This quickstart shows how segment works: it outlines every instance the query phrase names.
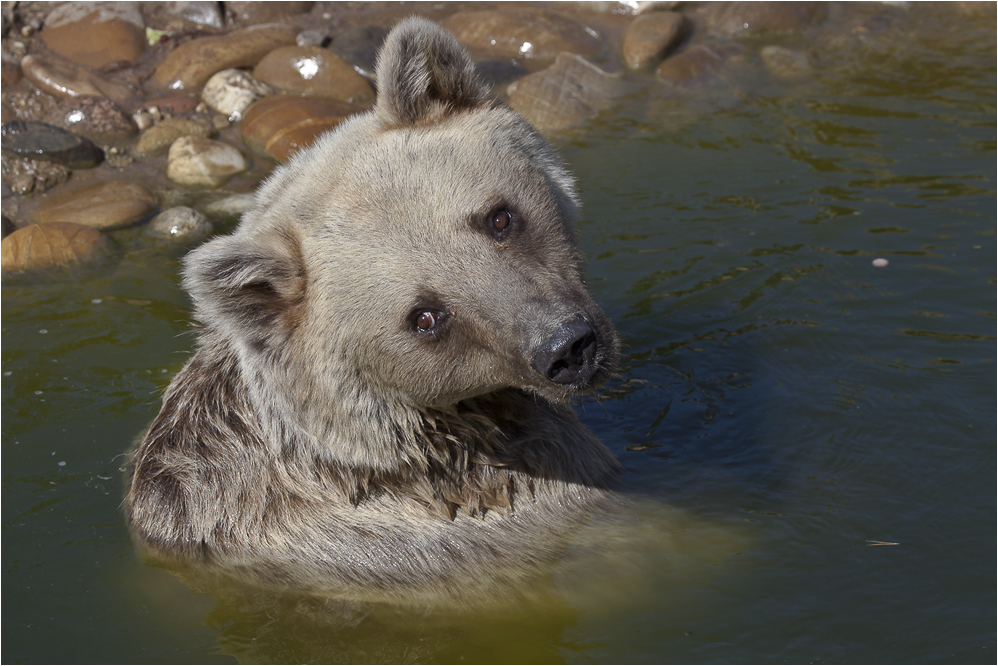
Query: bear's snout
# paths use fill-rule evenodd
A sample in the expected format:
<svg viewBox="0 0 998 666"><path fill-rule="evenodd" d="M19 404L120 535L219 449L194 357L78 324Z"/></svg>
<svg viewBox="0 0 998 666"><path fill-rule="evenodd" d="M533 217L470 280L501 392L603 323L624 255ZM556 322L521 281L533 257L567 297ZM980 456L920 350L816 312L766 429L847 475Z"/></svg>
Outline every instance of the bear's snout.
<svg viewBox="0 0 998 666"><path fill-rule="evenodd" d="M533 369L547 379L557 384L582 388L588 384L597 370L598 339L595 331L586 319L579 317L559 326L552 335L535 354L531 365Z"/></svg>

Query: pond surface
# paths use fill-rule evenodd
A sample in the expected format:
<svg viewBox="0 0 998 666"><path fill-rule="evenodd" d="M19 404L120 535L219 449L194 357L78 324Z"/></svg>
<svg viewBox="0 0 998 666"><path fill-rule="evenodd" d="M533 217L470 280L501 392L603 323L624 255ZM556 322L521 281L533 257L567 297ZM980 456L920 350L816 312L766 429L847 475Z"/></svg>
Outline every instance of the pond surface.
<svg viewBox="0 0 998 666"><path fill-rule="evenodd" d="M542 605L480 613L416 613L389 608L350 609L279 598L256 604L193 591L170 574L139 563L120 511L123 453L158 411L161 391L192 348L188 300L177 284L181 249L147 248L138 231L117 232L118 251L103 264L5 279L2 292L3 658L4 662L349 662L996 662L996 357L995 17L976 22L940 14L882 48L828 50L814 74L803 81L752 86L750 72L736 89L717 84L706 102L641 96L554 141L578 177L585 204L580 230L594 294L615 321L624 344L620 372L599 395L579 401L581 417L626 464L625 489L637 497L631 521L642 528L641 538L606 536L610 565L597 572L567 565L551 575L552 599Z"/></svg>

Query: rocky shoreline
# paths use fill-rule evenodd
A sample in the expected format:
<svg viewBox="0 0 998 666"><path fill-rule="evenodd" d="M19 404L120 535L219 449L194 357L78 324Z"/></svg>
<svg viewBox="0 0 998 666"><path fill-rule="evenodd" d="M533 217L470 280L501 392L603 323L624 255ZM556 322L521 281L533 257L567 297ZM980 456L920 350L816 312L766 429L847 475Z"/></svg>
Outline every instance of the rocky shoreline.
<svg viewBox="0 0 998 666"><path fill-rule="evenodd" d="M143 224L150 242L193 243L207 237L216 222L234 219L251 204L253 187L274 167L353 114L370 109L376 97L374 57L390 26L407 15L422 14L451 30L472 53L495 96L519 111L542 131L554 134L582 131L601 114L637 101L652 122L667 108L690 107L721 94L734 99L750 94L753 86L782 86L787 90L820 76L822 68L848 65L849 59L884 53L932 27L933 16L947 11L994 22L995 3L953 3L947 8L878 3L762 2L700 3L662 2L479 3L183 2L3 2L2 118L3 272L31 269L99 256L116 230Z"/></svg>

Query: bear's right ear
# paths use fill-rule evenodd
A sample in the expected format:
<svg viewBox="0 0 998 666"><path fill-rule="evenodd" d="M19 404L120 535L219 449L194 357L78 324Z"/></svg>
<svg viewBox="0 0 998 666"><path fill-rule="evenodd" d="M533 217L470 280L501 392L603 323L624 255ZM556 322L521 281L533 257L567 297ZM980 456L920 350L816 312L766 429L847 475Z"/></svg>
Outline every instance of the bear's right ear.
<svg viewBox="0 0 998 666"><path fill-rule="evenodd" d="M183 284L194 300L197 320L233 339L239 339L260 352L282 342L297 324L303 302L306 282L304 264L297 239L286 233L273 232L254 236L233 235L217 238L192 251L184 260L185 266Z"/></svg>
<svg viewBox="0 0 998 666"><path fill-rule="evenodd" d="M417 17L411 17L400 22L389 34L378 56L376 67L378 94L376 109L378 115L386 125L396 127L434 122L453 112L487 104L489 89L476 76L473 59L452 34L430 21Z"/></svg>

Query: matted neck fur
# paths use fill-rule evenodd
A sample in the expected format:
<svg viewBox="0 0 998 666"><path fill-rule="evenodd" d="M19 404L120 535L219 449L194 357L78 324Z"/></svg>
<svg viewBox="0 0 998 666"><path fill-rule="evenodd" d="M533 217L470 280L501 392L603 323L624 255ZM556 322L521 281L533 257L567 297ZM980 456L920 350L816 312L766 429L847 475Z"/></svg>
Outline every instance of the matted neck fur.
<svg viewBox="0 0 998 666"><path fill-rule="evenodd" d="M602 383L612 370L619 347L611 324L584 287L583 260L573 233L578 204L571 177L544 139L514 111L489 101L469 56L451 35L428 21L411 17L391 31L378 61L379 98L374 111L352 118L273 173L235 232L196 249L185 261L184 287L191 293L201 328L197 352L167 389L162 409L131 457L125 509L135 536L151 556L250 579L256 583L358 597L405 600L475 582L475 594L527 577L556 553L606 496L620 473L615 457L579 423L567 400Z"/></svg>

